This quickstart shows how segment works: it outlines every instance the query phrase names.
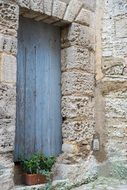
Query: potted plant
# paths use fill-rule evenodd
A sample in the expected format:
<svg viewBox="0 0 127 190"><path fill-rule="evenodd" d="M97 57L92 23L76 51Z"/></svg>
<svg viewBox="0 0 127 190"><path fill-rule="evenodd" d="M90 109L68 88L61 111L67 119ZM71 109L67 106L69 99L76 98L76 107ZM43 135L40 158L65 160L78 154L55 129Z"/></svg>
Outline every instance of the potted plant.
<svg viewBox="0 0 127 190"><path fill-rule="evenodd" d="M31 185L42 184L48 182L50 180L51 180L52 173L51 171L53 164L54 166L55 161L55 157L51 156L49 157L43 156L45 155L38 153L40 154L36 154L32 155L30 159L23 160L22 159L21 164L23 168L24 174L24 181L26 185Z"/></svg>

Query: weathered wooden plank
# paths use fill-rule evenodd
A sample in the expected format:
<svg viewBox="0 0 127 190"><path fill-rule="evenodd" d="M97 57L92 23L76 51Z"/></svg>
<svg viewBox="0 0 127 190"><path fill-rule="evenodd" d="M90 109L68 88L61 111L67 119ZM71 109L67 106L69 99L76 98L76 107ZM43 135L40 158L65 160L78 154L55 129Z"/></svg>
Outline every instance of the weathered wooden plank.
<svg viewBox="0 0 127 190"><path fill-rule="evenodd" d="M26 91L25 98L25 138L25 157L29 157L30 155L34 153L35 149L35 135L36 123L35 119L36 113L35 103L36 99L36 93L35 89L36 83L35 79L36 77L36 45L34 41L35 34L34 31L34 25L30 24L33 23L28 20L30 19L24 19L24 24L25 32L24 41L26 49L26 64L25 62L26 68L26 74L25 78L26 78L25 84L26 82L25 93Z"/></svg>
<svg viewBox="0 0 127 190"><path fill-rule="evenodd" d="M36 36L37 50L36 70L36 103L36 124L37 122L36 129L36 139L35 148L36 152L42 152L42 148L43 128L43 112L45 112L44 107L44 100L43 95L44 97L44 91L43 86L45 78L44 73L44 67L45 65L43 64L44 56L45 51L42 51L42 46L44 47L45 42L44 33L44 28L41 27L41 23L39 21L37 26L36 24L36 26L38 35ZM43 40L43 44L42 42Z"/></svg>
<svg viewBox="0 0 127 190"><path fill-rule="evenodd" d="M25 68L26 52L26 48L24 47L23 38L23 32L22 21L20 21L20 28L18 38L18 45L17 68L17 90L16 88L17 94L17 99L16 116L16 127L15 144L15 151L14 160L18 160L19 157L24 157L24 149L25 141L24 137L25 131L24 132L25 126L25 91ZM22 42L22 43L19 42L23 41Z"/></svg>
<svg viewBox="0 0 127 190"><path fill-rule="evenodd" d="M50 74L49 75L51 78L51 80L49 80L50 84L49 85L50 89L49 96L49 121L51 122L49 128L49 135L48 133L50 140L50 154L56 155L60 153L61 149L61 139L62 141L61 132L61 127L60 123L62 122L61 119L61 91L60 86L61 88L60 81L61 76L60 59L60 32L58 27L54 28L56 27L52 28L52 32L50 29L49 40L50 44L49 45L50 58L49 71Z"/></svg>

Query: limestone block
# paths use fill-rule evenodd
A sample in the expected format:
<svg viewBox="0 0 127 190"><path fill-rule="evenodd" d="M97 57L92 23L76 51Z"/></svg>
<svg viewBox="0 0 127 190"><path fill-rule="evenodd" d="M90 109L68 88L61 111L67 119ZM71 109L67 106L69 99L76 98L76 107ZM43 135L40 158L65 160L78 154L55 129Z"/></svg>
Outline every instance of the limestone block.
<svg viewBox="0 0 127 190"><path fill-rule="evenodd" d="M72 47L62 49L61 54L61 65L62 63L61 67L62 71L66 71L68 69L81 69L89 73L94 73L94 63L91 59L91 53L88 49L82 48L75 46L70 46Z"/></svg>
<svg viewBox="0 0 127 190"><path fill-rule="evenodd" d="M62 101L62 116L66 118L73 118L78 117L76 118L80 117L89 118L93 119L94 115L94 100L90 99L92 98L87 97L83 97L77 96L79 97L73 96L63 96Z"/></svg>
<svg viewBox="0 0 127 190"><path fill-rule="evenodd" d="M4 153L9 152L14 150L14 146L15 130L15 125L12 119L12 122L10 118L10 121L9 119L3 120L1 118L0 123L0 153Z"/></svg>
<svg viewBox="0 0 127 190"><path fill-rule="evenodd" d="M95 43L95 36L93 30L86 26L81 25L77 23L72 23L72 25L70 26L64 27L64 29L63 29L61 34L62 36L61 35L62 44L62 48L69 47L67 46L77 45L85 47L92 49L94 49Z"/></svg>
<svg viewBox="0 0 127 190"><path fill-rule="evenodd" d="M14 165L13 160L13 154L11 153L8 153L4 154L0 154L0 185L1 189L3 189L8 190L13 189L13 165Z"/></svg>
<svg viewBox="0 0 127 190"><path fill-rule="evenodd" d="M63 19L63 18L67 5L66 3L62 2L59 0L54 0L53 5L52 16L59 18L59 19Z"/></svg>
<svg viewBox="0 0 127 190"><path fill-rule="evenodd" d="M34 10L35 11L43 13L43 0L30 0L30 9Z"/></svg>
<svg viewBox="0 0 127 190"><path fill-rule="evenodd" d="M121 118L106 118L105 124L106 126L106 130L107 142L106 147L108 154L111 160L111 157L115 159L123 159L123 157L126 161L127 151L126 152L127 143L127 131L126 120L124 120Z"/></svg>
<svg viewBox="0 0 127 190"><path fill-rule="evenodd" d="M77 146L74 144L72 144L68 142L67 142L63 144L62 147L62 151L65 153L69 153L70 154L71 153L72 154L76 152L77 152Z"/></svg>
<svg viewBox="0 0 127 190"><path fill-rule="evenodd" d="M14 143L15 125L15 121L16 103L16 93L15 86L9 85L2 85L1 83L0 90L0 152L5 152L12 151L14 148Z"/></svg>
<svg viewBox="0 0 127 190"><path fill-rule="evenodd" d="M127 38L127 16L122 16L124 17L117 18L116 21L116 37L123 38Z"/></svg>
<svg viewBox="0 0 127 190"><path fill-rule="evenodd" d="M117 138L117 140L112 138L109 138L107 143L106 146L106 151L108 156L111 162L112 161L118 161L122 160L123 163L123 160L126 160L127 152L126 153L126 148L127 144L126 141L122 142L121 143L121 139L118 140Z"/></svg>
<svg viewBox="0 0 127 190"><path fill-rule="evenodd" d="M118 58L106 56L107 57L103 57L102 60L102 72L106 75L121 75L123 74L123 70L125 66L125 62L124 59L120 58Z"/></svg>
<svg viewBox="0 0 127 190"><path fill-rule="evenodd" d="M106 127L106 133L108 137L108 139L112 139L112 141L114 140L118 143L124 143L126 142L127 132L126 119L118 117L114 117L110 116L112 117L106 117L105 123ZM115 98L114 93L112 93L112 98L116 100L116 96ZM110 98L108 94L106 97L107 100L109 98L110 100L111 96ZM121 101L123 99L122 97ZM125 97L124 98L125 100Z"/></svg>
<svg viewBox="0 0 127 190"><path fill-rule="evenodd" d="M75 20L76 23L77 21L77 23L89 26L90 24L90 20L91 12L83 8L82 8Z"/></svg>
<svg viewBox="0 0 127 190"><path fill-rule="evenodd" d="M113 14L115 16L123 15L127 13L127 1L125 0L115 0L113 5L114 7L113 11L114 9Z"/></svg>
<svg viewBox="0 0 127 190"><path fill-rule="evenodd" d="M8 168L6 167L2 167L1 165L0 172L0 186L1 190L9 190L14 189L13 178L13 167Z"/></svg>
<svg viewBox="0 0 127 190"><path fill-rule="evenodd" d="M44 13L47 15L51 16L52 12L53 1L51 0L44 0Z"/></svg>
<svg viewBox="0 0 127 190"><path fill-rule="evenodd" d="M63 143L64 141L66 144L67 140L69 142L73 142L78 143L84 141L85 141L86 146L87 145L92 142L94 131L95 123L94 119L88 119L87 117L87 119L83 121L79 120L81 121L76 120L78 121L68 120L64 121L63 125L62 126Z"/></svg>
<svg viewBox="0 0 127 190"><path fill-rule="evenodd" d="M112 42L109 42L109 39L105 39L107 40L102 40L102 45L103 49L102 54L104 56L112 56L113 54L113 46ZM103 37L104 38L105 38L104 34ZM118 56L118 55L117 54L117 56Z"/></svg>
<svg viewBox="0 0 127 190"><path fill-rule="evenodd" d="M116 142L115 146L117 151L118 146L116 145L118 144L122 144L123 148L122 146L122 149L124 153L126 152L126 154L125 154L123 154L127 156L126 148L127 143L126 139L127 141L127 129L126 120L122 118L113 118L107 117L109 118L106 118L105 124L106 128L105 132L107 136L108 141L108 145L107 146L111 145L111 142L115 141ZM111 146L110 149L111 151Z"/></svg>
<svg viewBox="0 0 127 190"><path fill-rule="evenodd" d="M117 38L117 39L114 43L113 41L114 47L114 51L113 49L114 53L115 58L116 57L120 56L118 57L124 57L122 56L126 55L127 49L127 38Z"/></svg>
<svg viewBox="0 0 127 190"><path fill-rule="evenodd" d="M66 164L64 164L60 163L62 164L57 164L55 165L55 169L54 173L57 173L57 176L55 176L55 180L63 179L62 180L68 179L69 175L68 177L68 174L72 175L72 171L75 173L73 174L77 173L78 164L68 164L70 165Z"/></svg>
<svg viewBox="0 0 127 190"><path fill-rule="evenodd" d="M17 0L18 5L22 6L20 7L28 8L29 10L30 6L30 0Z"/></svg>
<svg viewBox="0 0 127 190"><path fill-rule="evenodd" d="M76 16L78 15L79 11L81 8L83 4L83 2L78 0L70 0L70 1L65 14L64 19L65 20L72 22L73 22Z"/></svg>
<svg viewBox="0 0 127 190"><path fill-rule="evenodd" d="M15 88L17 88L13 85L10 85L0 84L0 118L4 120L3 121L7 119L11 120L15 119L15 113L16 107L15 109L16 105L15 106L16 102L15 104L16 101L16 92Z"/></svg>
<svg viewBox="0 0 127 190"><path fill-rule="evenodd" d="M94 90L95 81L94 80L94 75L92 74L85 73L81 71L72 71L74 72L67 71L69 72L64 72L62 75L62 93L63 95L74 94L74 93L78 95L88 95L93 96Z"/></svg>
<svg viewBox="0 0 127 190"><path fill-rule="evenodd" d="M85 158L83 161L81 158L81 161L77 163L78 162L74 162L71 164L56 164L55 171L53 171L57 173L56 179L68 179L71 184L72 182L73 186L80 186L81 184L85 184L89 182L90 181L95 180L97 176L97 164L95 159L90 155L87 160L86 162Z"/></svg>
<svg viewBox="0 0 127 190"><path fill-rule="evenodd" d="M111 117L113 118L107 117L106 118L106 125L108 129L109 127L109 131L111 128L114 130L120 131L118 130L123 131L124 131L124 134L127 130L126 121L123 119L116 118L114 117L115 118ZM126 136L127 134L127 133L125 134Z"/></svg>
<svg viewBox="0 0 127 190"><path fill-rule="evenodd" d="M118 90L118 91L111 92L106 95L105 96L105 97L112 98L119 98L123 99L121 98L126 99L127 97L127 89L126 88L122 88L125 90L119 89Z"/></svg>
<svg viewBox="0 0 127 190"><path fill-rule="evenodd" d="M84 6L85 8L90 10L95 11L96 9L96 0L83 0Z"/></svg>
<svg viewBox="0 0 127 190"><path fill-rule="evenodd" d="M115 92L122 91L122 90L127 88L127 78L126 76L122 76L118 75L120 76L108 77L108 76L103 78L101 82L102 83L101 88L101 90L103 94L107 94L107 93L115 91Z"/></svg>
<svg viewBox="0 0 127 190"><path fill-rule="evenodd" d="M1 66L1 71L0 75L1 73L1 78L0 80L3 82L15 83L16 81L16 57L11 55L3 54L1 56L1 61L0 68Z"/></svg>
<svg viewBox="0 0 127 190"><path fill-rule="evenodd" d="M0 21L1 21L0 25L0 29L1 33L11 34L16 35L16 31L18 28L18 23L19 13L19 9L18 5L11 3L0 3Z"/></svg>
<svg viewBox="0 0 127 190"><path fill-rule="evenodd" d="M17 39L16 38L12 36L8 36L0 34L0 52L4 52L9 53L16 55L17 51Z"/></svg>
<svg viewBox="0 0 127 190"><path fill-rule="evenodd" d="M126 99L117 98L113 97L115 98L105 98L105 105L106 117L123 119L127 119L127 113L126 115L127 111L127 103Z"/></svg>
<svg viewBox="0 0 127 190"><path fill-rule="evenodd" d="M107 130L107 134L109 138L114 138L115 139L116 138L121 139L122 142L122 139L126 136L125 133L124 129L121 128L121 126L108 126L106 132Z"/></svg>
<svg viewBox="0 0 127 190"><path fill-rule="evenodd" d="M13 167L14 163L13 162L13 154L11 151L10 153L2 154L0 154L0 169L2 167L3 168L4 167L9 168Z"/></svg>
<svg viewBox="0 0 127 190"><path fill-rule="evenodd" d="M80 156L80 157L85 159L86 158L87 158L91 151L92 150L91 147L92 139L90 143L86 143L88 142L84 140L82 141L80 141L77 145L77 150L78 150L76 154L76 156Z"/></svg>

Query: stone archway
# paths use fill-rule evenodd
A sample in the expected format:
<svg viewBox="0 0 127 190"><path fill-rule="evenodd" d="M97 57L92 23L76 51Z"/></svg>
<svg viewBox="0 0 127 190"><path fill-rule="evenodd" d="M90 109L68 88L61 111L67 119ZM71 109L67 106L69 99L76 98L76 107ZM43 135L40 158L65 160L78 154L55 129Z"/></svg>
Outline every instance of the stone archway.
<svg viewBox="0 0 127 190"><path fill-rule="evenodd" d="M93 30L93 17L94 13L91 11L86 9L82 0L72 0L68 2L64 2L59 0L40 0L36 1L32 0L20 0L14 1L8 0L0 4L1 8L1 12L2 22L0 26L0 40L2 45L0 47L1 55L1 74L0 83L2 91L1 97L3 105L3 109L1 112L2 139L0 146L0 155L1 159L0 164L2 166L3 176L2 184L4 189L10 189L13 185L13 152L15 128L15 107L16 101L15 97L16 71L16 55L17 49L16 44L17 40L18 20L20 15L31 18L62 27L61 38L61 48L62 88L62 109L63 123L62 128L63 134L63 153L59 158L56 167L58 174L57 178L62 179L70 178L74 182L76 177L75 172L82 175L77 179L77 183L85 178L82 174L82 172L85 168L84 163L91 154L91 144L94 132L95 121L94 114L94 87L95 83L94 78L94 56L95 36ZM64 173L62 173L63 168L70 168ZM3 178L7 175L7 177Z"/></svg>

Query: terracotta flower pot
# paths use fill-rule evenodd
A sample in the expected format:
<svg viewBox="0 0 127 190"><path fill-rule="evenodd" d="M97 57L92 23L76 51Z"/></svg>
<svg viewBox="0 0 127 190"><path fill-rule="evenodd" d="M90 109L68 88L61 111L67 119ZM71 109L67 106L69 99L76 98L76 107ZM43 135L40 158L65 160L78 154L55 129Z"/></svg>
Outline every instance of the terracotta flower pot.
<svg viewBox="0 0 127 190"><path fill-rule="evenodd" d="M25 184L30 186L31 185L43 184L47 182L46 176L41 174L29 174L25 173L24 176L24 180Z"/></svg>

